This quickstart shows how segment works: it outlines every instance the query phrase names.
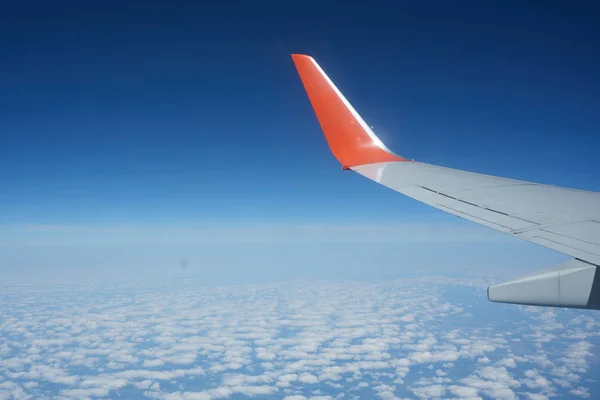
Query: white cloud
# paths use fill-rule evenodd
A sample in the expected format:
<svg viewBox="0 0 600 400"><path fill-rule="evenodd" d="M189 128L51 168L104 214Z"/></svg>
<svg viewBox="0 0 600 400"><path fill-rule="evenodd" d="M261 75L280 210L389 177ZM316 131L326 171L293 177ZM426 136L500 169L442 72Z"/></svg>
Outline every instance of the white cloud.
<svg viewBox="0 0 600 400"><path fill-rule="evenodd" d="M577 387L577 388L570 390L569 393L575 396L586 398L590 397L589 390L588 388L582 387Z"/></svg>
<svg viewBox="0 0 600 400"><path fill-rule="evenodd" d="M153 359L155 360L144 360L144 362L142 364L143 367L151 367L149 368L156 367L162 367L165 363L164 361L157 359Z"/></svg>
<svg viewBox="0 0 600 400"><path fill-rule="evenodd" d="M546 400L550 399L546 395L539 393L527 393L527 398L531 400Z"/></svg>
<svg viewBox="0 0 600 400"><path fill-rule="evenodd" d="M298 381L302 383L309 384L315 384L319 383L319 381L317 377L309 373L303 373L303 374L299 376Z"/></svg>
<svg viewBox="0 0 600 400"><path fill-rule="evenodd" d="M499 366L501 366L509 368L517 368L517 365L514 359L515 358L505 358L496 363Z"/></svg>
<svg viewBox="0 0 600 400"><path fill-rule="evenodd" d="M473 398L478 397L478 392L477 388L462 386L453 385L448 387L449 392L453 395L456 396L463 398Z"/></svg>
<svg viewBox="0 0 600 400"><path fill-rule="evenodd" d="M442 385L433 385L435 386L414 387L410 390L418 397L423 399L438 398L443 397L446 392L446 388Z"/></svg>
<svg viewBox="0 0 600 400"><path fill-rule="evenodd" d="M446 350L448 351L436 352L428 352L430 351L422 352L418 352L410 353L408 357L412 361L416 364L433 363L446 362L451 361L455 361L459 358L460 354L458 351Z"/></svg>

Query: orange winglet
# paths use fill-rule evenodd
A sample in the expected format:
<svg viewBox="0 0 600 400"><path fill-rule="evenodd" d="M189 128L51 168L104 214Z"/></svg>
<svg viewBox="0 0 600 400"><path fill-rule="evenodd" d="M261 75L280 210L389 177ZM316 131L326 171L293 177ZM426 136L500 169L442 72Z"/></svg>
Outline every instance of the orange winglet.
<svg viewBox="0 0 600 400"><path fill-rule="evenodd" d="M373 163L396 161L410 161L391 152L378 138L315 61L311 56L292 53L292 57L310 101L332 152L345 169L355 166Z"/></svg>

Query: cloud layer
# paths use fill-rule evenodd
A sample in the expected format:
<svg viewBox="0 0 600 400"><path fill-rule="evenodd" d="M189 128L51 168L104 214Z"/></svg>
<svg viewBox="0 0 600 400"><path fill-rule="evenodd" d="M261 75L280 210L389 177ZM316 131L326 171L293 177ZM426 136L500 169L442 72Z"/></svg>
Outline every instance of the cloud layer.
<svg viewBox="0 0 600 400"><path fill-rule="evenodd" d="M484 286L480 280L427 277L379 283L304 281L274 284L207 287L190 280L135 285L109 284L52 288L8 287L3 290L0 312L0 398L52 398L69 399L98 398L215 399L237 396L272 397L290 399L377 398L546 399L560 394L583 398L592 396L590 377L600 369L591 363L599 338L599 318L592 312L508 306L488 303L474 287Z"/></svg>

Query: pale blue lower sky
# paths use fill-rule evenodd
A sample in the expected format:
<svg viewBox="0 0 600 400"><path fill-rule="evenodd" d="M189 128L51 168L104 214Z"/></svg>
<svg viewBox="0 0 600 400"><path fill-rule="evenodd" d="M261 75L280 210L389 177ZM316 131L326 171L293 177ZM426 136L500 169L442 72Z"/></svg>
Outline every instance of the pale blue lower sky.
<svg viewBox="0 0 600 400"><path fill-rule="evenodd" d="M326 225L247 226L236 228L130 226L126 227L42 226L23 226L5 227L0 230L0 269L3 279L28 282L53 280L58 282L115 277L125 279L137 279L143 277L176 277L193 275L211 283L265 282L299 278L317 278L377 280L434 273L451 276L468 274L494 279L507 278L562 261L566 256L470 223L459 222L455 224L345 225Z"/></svg>

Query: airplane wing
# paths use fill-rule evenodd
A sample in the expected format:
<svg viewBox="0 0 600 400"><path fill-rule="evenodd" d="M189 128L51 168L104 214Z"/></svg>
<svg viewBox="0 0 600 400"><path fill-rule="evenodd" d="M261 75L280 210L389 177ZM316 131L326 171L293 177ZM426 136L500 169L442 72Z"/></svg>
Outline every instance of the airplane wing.
<svg viewBox="0 0 600 400"><path fill-rule="evenodd" d="M384 145L312 57L293 53L293 60L331 151L345 169L350 169L386 187L446 212L574 257L561 264L488 288L488 299L497 302L558 307L600 309L600 273L595 273L600 263L600 193L577 190L487 175L413 161L395 154Z"/></svg>

